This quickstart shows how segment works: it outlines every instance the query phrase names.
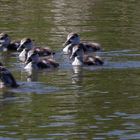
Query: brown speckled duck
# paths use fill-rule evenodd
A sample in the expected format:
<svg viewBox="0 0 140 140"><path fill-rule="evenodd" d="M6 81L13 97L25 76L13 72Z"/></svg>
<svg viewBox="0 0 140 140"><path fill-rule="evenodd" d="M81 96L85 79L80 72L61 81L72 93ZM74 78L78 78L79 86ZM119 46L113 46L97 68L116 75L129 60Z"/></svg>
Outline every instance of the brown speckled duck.
<svg viewBox="0 0 140 140"><path fill-rule="evenodd" d="M30 50L32 50L36 51L36 54L37 52L39 56L50 56L55 54L55 52L53 52L50 48L46 47L45 48L41 47L33 47L33 40L32 40L29 38L23 38L20 42L20 44L18 48L17 47L17 51L20 51L19 57L20 61L25 62L27 55Z"/></svg>
<svg viewBox="0 0 140 140"><path fill-rule="evenodd" d="M44 58L40 58L37 51L35 50L31 50L29 51L25 64L27 65L23 68L27 70L38 69L42 69L53 68L57 68L59 66L59 62L58 64L53 58L46 58L48 57Z"/></svg>
<svg viewBox="0 0 140 140"><path fill-rule="evenodd" d="M90 56L84 53L83 44L77 44L79 45L75 45L75 47L73 47L71 56L70 57L71 61L72 59L72 65L75 66L91 65L102 65L104 64L103 60L100 56L94 55L95 56Z"/></svg>
<svg viewBox="0 0 140 140"><path fill-rule="evenodd" d="M72 53L72 49L75 45L82 44L83 49L85 53L89 53L99 51L101 50L101 45L99 43L91 42L93 43L80 42L80 36L76 33L72 33L74 32L68 34L66 42L65 41L63 50L64 54L71 54Z"/></svg>

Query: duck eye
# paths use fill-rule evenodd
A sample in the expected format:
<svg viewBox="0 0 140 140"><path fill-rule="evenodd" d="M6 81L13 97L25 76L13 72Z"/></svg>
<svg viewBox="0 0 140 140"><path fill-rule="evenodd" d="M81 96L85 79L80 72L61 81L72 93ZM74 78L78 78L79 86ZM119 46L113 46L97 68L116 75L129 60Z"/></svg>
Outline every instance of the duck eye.
<svg viewBox="0 0 140 140"><path fill-rule="evenodd" d="M71 39L74 39L75 37L76 36L72 36Z"/></svg>
<svg viewBox="0 0 140 140"><path fill-rule="evenodd" d="M1 37L0 39L3 40L4 38L5 37Z"/></svg>

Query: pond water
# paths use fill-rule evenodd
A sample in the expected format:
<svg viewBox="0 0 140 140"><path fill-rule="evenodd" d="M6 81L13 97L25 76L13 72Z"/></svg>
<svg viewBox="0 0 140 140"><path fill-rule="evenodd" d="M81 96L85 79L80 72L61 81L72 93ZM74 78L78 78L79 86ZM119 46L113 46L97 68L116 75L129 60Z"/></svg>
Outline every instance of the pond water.
<svg viewBox="0 0 140 140"><path fill-rule="evenodd" d="M125 1L119 0L115 1L111 0L54 0L42 0L38 1L32 0L28 1L18 0L0 0L0 32L6 32L11 36L12 40L17 40L25 37L29 37L35 40L35 46L45 47L48 46L56 51L55 59L60 63L59 69L34 71L31 77L23 68L23 64L18 61L18 52L5 52L0 54L1 60L14 75L21 86L16 89L0 89L0 140L17 140L21 139L26 140L81 140L129 140L140 139L140 64L140 10L140 0L134 0ZM99 67L85 67L78 69L73 68L67 57L62 52L63 47L66 37L69 32L75 32L79 33L83 41L93 41L101 43L104 50L98 54L104 58L105 64Z"/></svg>

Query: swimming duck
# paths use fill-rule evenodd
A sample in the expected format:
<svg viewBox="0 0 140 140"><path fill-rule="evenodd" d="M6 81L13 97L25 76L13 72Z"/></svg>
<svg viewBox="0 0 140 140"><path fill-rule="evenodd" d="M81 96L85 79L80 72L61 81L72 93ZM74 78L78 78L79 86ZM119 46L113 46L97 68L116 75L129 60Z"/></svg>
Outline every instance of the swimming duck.
<svg viewBox="0 0 140 140"><path fill-rule="evenodd" d="M51 68L55 68L59 66L59 65L55 60L51 58L46 58L48 57L44 58L40 59L42 58L40 58L38 52L35 50L30 50L27 56L26 63L25 61L26 66L23 68L28 70L31 69L29 70L36 69L42 69Z"/></svg>
<svg viewBox="0 0 140 140"><path fill-rule="evenodd" d="M76 45L80 44L80 43L84 46L82 46L85 53L87 53L99 51L101 50L101 45L98 43L93 42L91 43L80 42L80 36L76 33L72 33L74 32L68 34L66 42L65 41L63 50L64 54L71 54L72 52L72 48Z"/></svg>
<svg viewBox="0 0 140 140"><path fill-rule="evenodd" d="M8 50L12 50L16 51L19 46L19 41L15 41L11 42L11 40L8 34L4 33L0 33L0 50L6 50L7 51Z"/></svg>
<svg viewBox="0 0 140 140"><path fill-rule="evenodd" d="M72 65L75 66L90 65L103 65L104 62L103 61L101 57L97 56L90 56L84 53L83 46L82 45L84 44L77 44L79 45L75 45L72 50L72 55L71 53L70 59L73 60Z"/></svg>
<svg viewBox="0 0 140 140"><path fill-rule="evenodd" d="M4 87L8 87L17 88L19 86L16 81L14 77L10 71L6 68L5 68L1 62L0 63L0 77L1 81L0 85L2 85L0 87L3 88Z"/></svg>
<svg viewBox="0 0 140 140"><path fill-rule="evenodd" d="M23 38L20 42L20 44L18 48L17 47L17 51L20 51L19 58L20 61L25 62L25 61L27 57L28 52L31 50L33 50L37 52L39 56L53 56L55 54L50 48L46 47L45 48L39 47L33 47L33 40L32 40L29 38Z"/></svg>

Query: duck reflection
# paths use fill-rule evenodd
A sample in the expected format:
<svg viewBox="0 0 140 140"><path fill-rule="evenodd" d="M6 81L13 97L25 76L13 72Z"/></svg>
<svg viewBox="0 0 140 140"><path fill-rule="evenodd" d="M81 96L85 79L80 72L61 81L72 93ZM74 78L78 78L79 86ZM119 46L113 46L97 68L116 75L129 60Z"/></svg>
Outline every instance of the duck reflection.
<svg viewBox="0 0 140 140"><path fill-rule="evenodd" d="M35 69L28 71L27 78L27 82L39 81L38 80L38 75L39 71L37 70L33 70Z"/></svg>
<svg viewBox="0 0 140 140"><path fill-rule="evenodd" d="M72 84L80 84L81 83L83 78L82 74L83 72L82 71L82 67L80 66L73 66L73 73L72 80Z"/></svg>

